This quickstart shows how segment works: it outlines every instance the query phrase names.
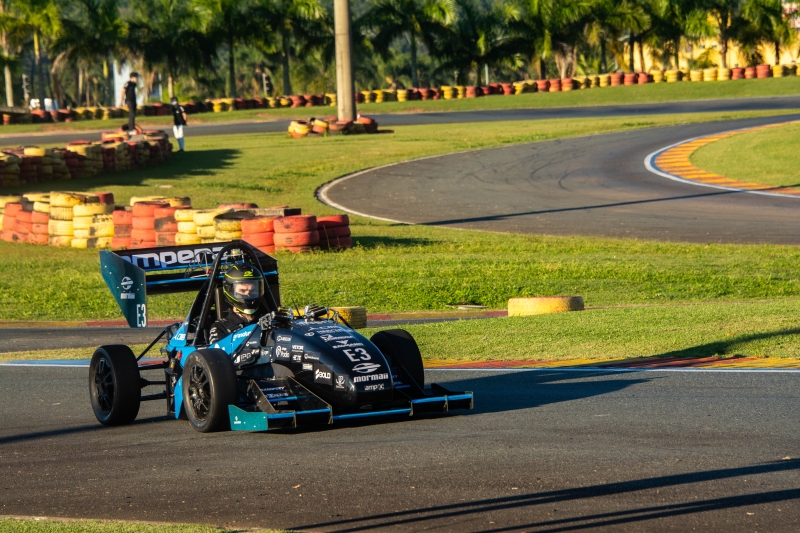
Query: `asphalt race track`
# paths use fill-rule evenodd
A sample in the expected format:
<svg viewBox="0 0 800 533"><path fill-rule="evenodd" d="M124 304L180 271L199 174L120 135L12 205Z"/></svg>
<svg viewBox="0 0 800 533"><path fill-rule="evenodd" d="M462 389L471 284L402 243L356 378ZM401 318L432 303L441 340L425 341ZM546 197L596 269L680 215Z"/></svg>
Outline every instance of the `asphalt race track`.
<svg viewBox="0 0 800 533"><path fill-rule="evenodd" d="M0 368L0 515L50 516L207 523L237 527L295 528L302 531L428 530L463 532L610 530L663 531L796 531L800 529L800 420L797 416L798 373L722 372L429 371L426 378L476 393L475 411L389 423L273 433L196 433L187 422L164 419L162 401L144 404L137 421L129 427L106 428L96 423L89 405L86 368Z"/></svg>
<svg viewBox="0 0 800 533"><path fill-rule="evenodd" d="M658 149L697 136L763 124L798 120L798 114L776 117L673 126L503 147L435 157L371 170L334 182L321 191L322 200L349 211L404 222L468 229L537 234L606 236L707 243L757 243L800 244L800 199L763 196L676 182L650 173L644 166L645 157Z"/></svg>
<svg viewBox="0 0 800 533"><path fill-rule="evenodd" d="M534 120L568 118L575 119L583 118L685 113L724 112L794 109L800 108L800 96L705 100L659 103L598 106L580 106L564 108L543 108L421 113L383 114L370 114L384 129L396 126L520 120ZM274 132L285 132L290 121L256 122L193 125L190 116L187 136L219 135ZM74 133L49 133L0 136L0 146L61 143L82 139L100 139L97 132L78 132ZM313 114L323 116L333 113L329 108L315 108L315 110L298 110L298 117ZM125 122L121 118L98 124L98 128L112 129ZM171 131L170 126L164 126L165 130Z"/></svg>

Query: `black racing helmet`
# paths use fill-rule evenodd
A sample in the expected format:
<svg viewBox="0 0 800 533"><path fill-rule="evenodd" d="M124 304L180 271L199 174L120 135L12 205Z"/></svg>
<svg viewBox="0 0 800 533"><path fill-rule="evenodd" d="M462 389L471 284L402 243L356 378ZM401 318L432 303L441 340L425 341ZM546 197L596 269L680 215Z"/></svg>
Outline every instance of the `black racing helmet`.
<svg viewBox="0 0 800 533"><path fill-rule="evenodd" d="M254 314L260 306L261 300L264 294L264 279L262 273L256 268L250 265L231 265L224 274L223 279L223 292L226 299L238 312L248 315Z"/></svg>

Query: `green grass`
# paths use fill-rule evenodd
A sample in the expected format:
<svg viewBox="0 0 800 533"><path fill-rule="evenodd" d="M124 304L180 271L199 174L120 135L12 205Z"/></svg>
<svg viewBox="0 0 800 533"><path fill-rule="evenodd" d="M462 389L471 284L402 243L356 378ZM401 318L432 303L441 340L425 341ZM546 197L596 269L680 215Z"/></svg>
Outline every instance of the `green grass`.
<svg viewBox="0 0 800 533"><path fill-rule="evenodd" d="M795 123L763 130L743 133L706 145L697 150L689 159L697 167L732 179L778 186L800 186L800 124Z"/></svg>
<svg viewBox="0 0 800 533"><path fill-rule="evenodd" d="M284 303L302 305L315 301L329 305L364 305L370 312L442 309L449 304L472 303L503 309L509 296L581 294L589 305L749 299L800 295L795 268L800 250L792 247L676 244L597 238L505 235L417 226L394 225L353 217L355 249L341 253L279 254ZM313 199L314 189L333 178L367 167L439 153L655 125L760 115L765 113L682 115L571 121L547 121L451 125L445 130L423 126L398 128L396 135L340 137L292 140L278 134L190 138L187 145L192 151L159 167L63 184L71 190L112 190L120 203L135 195L167 193L191 196L196 207L211 207L217 202L248 200L264 205L291 204L318 215L334 211ZM100 276L96 251L40 247L0 242L0 320L59 320L120 319L120 312ZM151 318L183 317L192 295L182 294L151 298ZM42 184L29 189L50 190L54 184ZM257 186L276 187L281 193L253 188ZM237 185L225 189L208 183Z"/></svg>
<svg viewBox="0 0 800 533"><path fill-rule="evenodd" d="M800 324L796 318L800 309L800 299L786 299L766 302L712 303L686 305L601 309L537 316L436 323L404 326L417 340L425 359L447 359L459 361L492 360L543 360L608 359L657 356L662 357L723 357L740 356L782 358L800 358Z"/></svg>
<svg viewBox="0 0 800 533"><path fill-rule="evenodd" d="M14 518L0 518L0 532L29 533L241 533L245 531L253 533L280 533L276 530L235 530L201 525L123 522L111 521L85 520L22 519Z"/></svg>
<svg viewBox="0 0 800 533"><path fill-rule="evenodd" d="M559 93L531 93L506 97L496 96L472 99L400 102L389 102L378 104L360 104L358 109L365 114L437 112L529 108L545 108L650 103L704 99L780 96L800 94L800 77L789 77L725 82L681 83L666 83L584 90ZM260 109L198 114L189 116L189 124L233 121L271 121L302 117L336 115L336 108L328 107L295 109ZM127 119L116 119L107 121L82 121L70 123L3 126L0 135L44 131L82 131L115 128L124 123ZM172 117L142 117L138 119L142 125L163 127L172 125Z"/></svg>

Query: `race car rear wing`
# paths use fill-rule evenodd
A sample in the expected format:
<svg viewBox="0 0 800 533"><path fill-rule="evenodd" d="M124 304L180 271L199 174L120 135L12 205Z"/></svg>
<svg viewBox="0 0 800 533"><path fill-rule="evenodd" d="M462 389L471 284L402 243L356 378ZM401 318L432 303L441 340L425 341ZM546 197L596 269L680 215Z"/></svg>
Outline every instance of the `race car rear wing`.
<svg viewBox="0 0 800 533"><path fill-rule="evenodd" d="M208 272L216 258L217 252L230 242L207 245L196 245L174 246L129 250L110 251L104 250L100 252L100 263L102 276L118 304L130 327L137 328L147 327L147 295L199 291L208 280ZM267 284L277 304L280 305L280 295L277 260L255 248L251 248L259 262Z"/></svg>

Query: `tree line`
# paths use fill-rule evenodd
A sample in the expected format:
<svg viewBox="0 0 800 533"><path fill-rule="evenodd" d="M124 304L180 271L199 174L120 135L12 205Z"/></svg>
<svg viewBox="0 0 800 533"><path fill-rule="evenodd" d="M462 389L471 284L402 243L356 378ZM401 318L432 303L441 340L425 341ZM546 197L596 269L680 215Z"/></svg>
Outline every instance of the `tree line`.
<svg viewBox="0 0 800 533"><path fill-rule="evenodd" d="M738 52L735 62L743 67L762 63L768 50L778 63L781 53L795 45L794 13L776 0L351 0L355 78L359 89L469 84L602 73L619 70L631 71L647 62L665 69L678 68L681 56L691 67L728 66L728 52L734 44ZM126 63L142 73L147 94L161 86L163 96L193 99L260 95L274 87L276 94L335 92L335 78L332 0L0 0L0 41L6 103L14 106L29 98L54 98L63 105L114 105L113 66ZM716 43L701 54L690 53L692 47L708 42Z"/></svg>

